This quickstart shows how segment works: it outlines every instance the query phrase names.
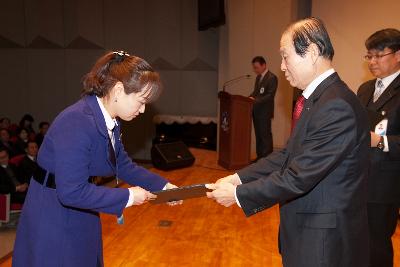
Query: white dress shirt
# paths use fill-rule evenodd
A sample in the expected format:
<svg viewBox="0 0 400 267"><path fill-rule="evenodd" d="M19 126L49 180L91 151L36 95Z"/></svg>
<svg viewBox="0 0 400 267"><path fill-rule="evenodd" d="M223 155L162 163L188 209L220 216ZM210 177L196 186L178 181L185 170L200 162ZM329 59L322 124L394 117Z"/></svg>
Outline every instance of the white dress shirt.
<svg viewBox="0 0 400 267"><path fill-rule="evenodd" d="M378 82L381 81L383 85L383 90L380 91L378 98L377 96L377 100L389 86L400 74L400 70L398 70L398 71L388 76L381 79L379 78L377 78L375 85L375 91L378 89ZM384 152L389 152L389 148L388 139L386 135L383 135L384 145L383 153ZM387 126L387 121L386 124ZM375 92L373 93L375 94Z"/></svg>
<svg viewBox="0 0 400 267"><path fill-rule="evenodd" d="M264 78L266 74L269 70L266 68L266 69L261 75L259 82L261 82L263 78Z"/></svg>
<svg viewBox="0 0 400 267"><path fill-rule="evenodd" d="M113 133L113 130L115 126L118 126L118 123L116 119L115 118L113 119L105 108L100 98L96 97L97 99L97 101L102 112L103 116L105 120L106 125L109 137L110 137L113 148L115 149L115 137ZM127 203L125 207L129 207L133 205L134 200L134 196L133 189L131 188L129 188L129 198Z"/></svg>
<svg viewBox="0 0 400 267"><path fill-rule="evenodd" d="M320 84L327 78L334 73L335 73L335 69L331 68L320 75L309 84L303 92L302 94L306 100L307 99L308 99ZM236 173L232 175L233 180L234 179L237 179L241 182L239 175ZM241 207L239 200L238 201L236 190L235 191L235 199L238 206Z"/></svg>

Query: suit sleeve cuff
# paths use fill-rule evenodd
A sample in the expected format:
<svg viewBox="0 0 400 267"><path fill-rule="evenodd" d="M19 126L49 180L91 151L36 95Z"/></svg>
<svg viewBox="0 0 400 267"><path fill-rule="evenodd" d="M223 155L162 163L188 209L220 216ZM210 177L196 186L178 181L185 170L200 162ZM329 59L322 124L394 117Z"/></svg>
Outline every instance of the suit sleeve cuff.
<svg viewBox="0 0 400 267"><path fill-rule="evenodd" d="M134 193L133 188L128 188L129 190L129 198L127 203L125 207L126 208L132 206L134 201Z"/></svg>
<svg viewBox="0 0 400 267"><path fill-rule="evenodd" d="M389 145L387 136L385 136L387 135L383 136L384 142L384 147L383 152L389 152Z"/></svg>

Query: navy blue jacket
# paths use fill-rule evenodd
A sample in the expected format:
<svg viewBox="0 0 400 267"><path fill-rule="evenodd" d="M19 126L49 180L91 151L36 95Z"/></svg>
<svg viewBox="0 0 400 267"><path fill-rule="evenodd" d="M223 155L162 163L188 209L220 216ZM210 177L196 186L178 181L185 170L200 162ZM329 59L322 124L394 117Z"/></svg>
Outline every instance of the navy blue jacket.
<svg viewBox="0 0 400 267"><path fill-rule="evenodd" d="M161 190L168 181L133 163L125 151L120 139L116 137L115 148L117 160L116 168L109 160L108 135L104 118L95 96L87 96L60 113L52 124L39 151L38 162L41 167L56 175L56 189L46 188L32 179L18 228L13 258L13 266L96 266L97 262L102 263L102 249L101 226L98 212L121 215L127 203L130 191L126 188L111 188L95 185L87 181L90 176L108 176L115 175L129 184L142 187L150 191ZM120 125L116 128L115 136L120 137Z"/></svg>

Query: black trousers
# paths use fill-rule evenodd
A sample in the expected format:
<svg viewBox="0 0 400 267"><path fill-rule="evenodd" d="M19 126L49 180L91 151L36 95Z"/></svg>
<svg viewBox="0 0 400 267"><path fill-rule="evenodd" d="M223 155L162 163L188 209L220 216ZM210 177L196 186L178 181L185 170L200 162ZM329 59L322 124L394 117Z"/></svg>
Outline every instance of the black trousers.
<svg viewBox="0 0 400 267"><path fill-rule="evenodd" d="M369 267L393 267L393 251L392 242L391 238L395 232L399 215L399 209L398 205L392 204L368 203L367 210L368 208L368 218L370 241L370 260Z"/></svg>
<svg viewBox="0 0 400 267"><path fill-rule="evenodd" d="M253 111L253 120L255 132L256 142L256 147L257 159L264 157L265 157L271 153L272 153L273 149L273 142L271 128L271 118L267 116L259 116L257 113L256 115Z"/></svg>

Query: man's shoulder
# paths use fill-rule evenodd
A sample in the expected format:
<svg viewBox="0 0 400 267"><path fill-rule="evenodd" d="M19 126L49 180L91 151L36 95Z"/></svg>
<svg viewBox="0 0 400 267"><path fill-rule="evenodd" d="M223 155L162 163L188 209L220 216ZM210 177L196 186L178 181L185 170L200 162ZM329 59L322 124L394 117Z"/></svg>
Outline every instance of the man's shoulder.
<svg viewBox="0 0 400 267"><path fill-rule="evenodd" d="M277 79L277 76L270 70L268 70L267 74L270 78Z"/></svg>
<svg viewBox="0 0 400 267"><path fill-rule="evenodd" d="M360 85L358 89L358 93L362 93L367 90L370 90L371 88L375 88L375 85L376 79L373 79L369 80L365 82L364 82Z"/></svg>

